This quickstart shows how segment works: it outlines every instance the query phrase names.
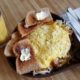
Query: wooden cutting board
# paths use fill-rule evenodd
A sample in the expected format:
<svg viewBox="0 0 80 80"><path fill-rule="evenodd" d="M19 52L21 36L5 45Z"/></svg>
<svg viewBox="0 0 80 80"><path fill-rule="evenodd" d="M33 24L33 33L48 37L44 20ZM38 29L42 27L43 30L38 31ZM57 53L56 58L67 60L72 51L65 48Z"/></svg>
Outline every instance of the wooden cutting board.
<svg viewBox="0 0 80 80"><path fill-rule="evenodd" d="M33 10L38 10L39 8L48 7L53 11L51 12L53 12L60 15L60 14L64 13L67 8L70 7L75 8L80 7L80 0L0 0L0 8L3 15L8 29L10 33L11 35L11 33L15 28L18 22L22 20L26 15L28 11ZM80 65L78 65L74 67L69 68L69 69L59 73L59 74L54 75L50 77L44 78L36 78L24 77L19 75L12 69L8 63L6 58L5 57L3 53L4 49L5 48L0 48L0 80L80 80Z"/></svg>

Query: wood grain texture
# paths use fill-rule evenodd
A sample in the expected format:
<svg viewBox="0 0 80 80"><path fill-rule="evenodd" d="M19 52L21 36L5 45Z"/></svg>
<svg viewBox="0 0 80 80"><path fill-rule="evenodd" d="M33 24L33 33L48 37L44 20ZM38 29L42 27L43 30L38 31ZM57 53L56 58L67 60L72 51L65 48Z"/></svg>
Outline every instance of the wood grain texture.
<svg viewBox="0 0 80 80"><path fill-rule="evenodd" d="M68 7L72 7L75 8L80 7L80 0L0 0L0 8L3 15L8 29L10 33L14 30L18 22L22 20L26 15L28 11L33 10L38 10L39 8L48 7L55 13L57 14L61 14L65 12ZM35 79L28 77L24 77L19 75L13 70L12 69L8 63L6 58L5 57L3 53L4 50L2 49L0 49L0 80L80 80L80 66L76 66L75 68L73 67L65 71L58 74L54 75L50 77L44 78L33 78Z"/></svg>

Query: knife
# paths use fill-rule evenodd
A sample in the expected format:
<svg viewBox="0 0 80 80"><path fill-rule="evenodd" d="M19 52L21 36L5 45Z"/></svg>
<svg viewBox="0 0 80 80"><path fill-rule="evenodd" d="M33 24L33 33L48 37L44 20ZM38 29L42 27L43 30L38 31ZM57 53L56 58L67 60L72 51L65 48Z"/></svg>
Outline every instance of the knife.
<svg viewBox="0 0 80 80"><path fill-rule="evenodd" d="M70 23L68 23L72 26L71 27L74 32L76 36L80 43L80 25L78 21L68 12L66 13L68 18L69 18Z"/></svg>
<svg viewBox="0 0 80 80"><path fill-rule="evenodd" d="M80 25L78 21L72 16L74 15L72 15L68 12L66 13L68 18L70 22L71 27L74 32L76 36L80 43Z"/></svg>

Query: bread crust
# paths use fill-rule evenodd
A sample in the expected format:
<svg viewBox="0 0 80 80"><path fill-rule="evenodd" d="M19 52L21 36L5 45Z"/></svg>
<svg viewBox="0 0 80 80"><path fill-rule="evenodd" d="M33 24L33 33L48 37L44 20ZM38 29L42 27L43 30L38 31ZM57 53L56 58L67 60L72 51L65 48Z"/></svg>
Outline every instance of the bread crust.
<svg viewBox="0 0 80 80"><path fill-rule="evenodd" d="M20 42L15 43L15 45L13 47L13 52L15 53L16 59L16 69L19 74L24 74L34 70L40 69L39 65L36 59L33 49L28 40L29 39L24 39L22 40L18 41ZM30 53L31 55L30 60L29 60L22 62L20 59L21 52L21 48L29 48L30 49ZM16 52L17 47L18 49Z"/></svg>
<svg viewBox="0 0 80 80"><path fill-rule="evenodd" d="M6 46L4 51L4 55L8 57L14 57L14 54L12 50L13 45L20 39L20 35L19 35L18 31L17 31L13 33L11 37L11 41L10 39Z"/></svg>
<svg viewBox="0 0 80 80"><path fill-rule="evenodd" d="M27 15L25 19L26 20L18 24L18 30L22 37L26 36L32 32L32 31L36 29L37 25L47 24L51 24L53 21L52 17L45 18L44 20L37 20L35 14L36 16L36 12L34 11L30 11Z"/></svg>
<svg viewBox="0 0 80 80"><path fill-rule="evenodd" d="M25 28L23 23L22 22L18 24L18 30L21 36L24 37L28 35L33 31L36 26L37 25L32 26L28 28Z"/></svg>

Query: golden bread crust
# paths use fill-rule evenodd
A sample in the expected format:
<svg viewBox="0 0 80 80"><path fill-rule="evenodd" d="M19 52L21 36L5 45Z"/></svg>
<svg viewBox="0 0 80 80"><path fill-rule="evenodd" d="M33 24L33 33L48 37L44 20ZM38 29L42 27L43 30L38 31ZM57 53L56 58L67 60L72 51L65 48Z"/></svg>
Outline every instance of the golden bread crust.
<svg viewBox="0 0 80 80"><path fill-rule="evenodd" d="M4 51L4 55L8 57L14 57L14 54L12 50L13 45L20 39L20 36L18 32L17 31L13 33L11 37L11 41L10 39L6 46Z"/></svg>
<svg viewBox="0 0 80 80"><path fill-rule="evenodd" d="M24 37L30 34L34 29L36 25L32 26L29 28L25 28L23 24L24 23L19 23L18 26L18 30L21 36Z"/></svg>
<svg viewBox="0 0 80 80"><path fill-rule="evenodd" d="M19 56L16 60L16 67L17 73L22 74L28 73L32 71L37 70L40 68L38 63L36 59L34 57L27 61L23 62L20 61Z"/></svg>
<svg viewBox="0 0 80 80"><path fill-rule="evenodd" d="M16 58L17 56L16 63L16 69L19 74L24 74L34 70L40 69L39 65L35 57L34 52L31 45L29 43L27 39L23 39L25 40L20 40L19 42L15 43L15 45L13 47L13 53L14 51ZM30 60L22 62L20 59L21 52L21 48L29 48L30 49L30 53L31 55ZM19 48L18 49L18 50L15 49Z"/></svg>

